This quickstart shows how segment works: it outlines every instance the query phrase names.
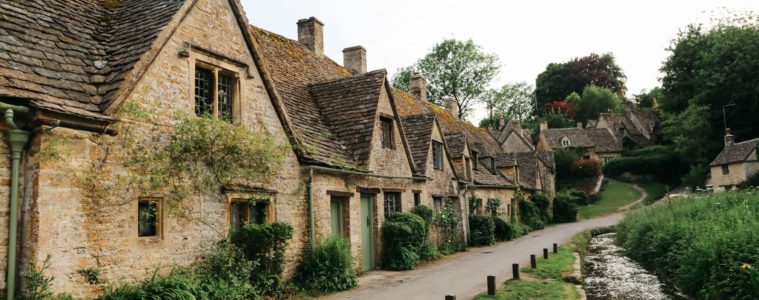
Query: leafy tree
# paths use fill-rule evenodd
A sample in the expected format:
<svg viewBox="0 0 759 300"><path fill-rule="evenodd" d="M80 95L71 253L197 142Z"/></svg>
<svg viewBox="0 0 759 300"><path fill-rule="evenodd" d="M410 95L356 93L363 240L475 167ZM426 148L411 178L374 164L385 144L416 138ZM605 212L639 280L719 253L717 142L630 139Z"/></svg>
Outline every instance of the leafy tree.
<svg viewBox="0 0 759 300"><path fill-rule="evenodd" d="M507 119L528 120L534 113L534 88L529 84L525 82L516 82L518 83L506 84L498 89L493 89L486 92L483 98L493 121L497 120L501 116Z"/></svg>
<svg viewBox="0 0 759 300"><path fill-rule="evenodd" d="M623 97L626 90L625 83L626 77L621 69L616 63L612 54L609 53L601 55L593 53L587 56L579 58L575 58L565 63L552 63L547 66L545 71L538 75L536 82L535 96L539 107L544 108L546 104L558 100L564 100L566 96L573 92L581 93L587 85L594 85L610 89L619 97Z"/></svg>
<svg viewBox="0 0 759 300"><path fill-rule="evenodd" d="M428 83L427 87L428 99L440 105L444 97L452 97L456 99L459 110L459 118L464 119L473 109L472 105L480 99L490 83L499 72L500 68L498 57L494 54L485 53L480 46L476 45L472 40L462 41L451 39L447 39L435 45L428 54L417 62L414 66L403 68L394 76L393 85L399 88L405 88L399 81L404 80L408 82L406 77L410 78L411 71L417 71L426 77Z"/></svg>
<svg viewBox="0 0 759 300"><path fill-rule="evenodd" d="M704 163L712 158L711 153L715 152L713 148L715 144L709 142L709 137L712 131L712 127L708 119L710 112L709 107L696 105L690 105L683 113L674 116L667 120L663 124L663 132L665 137L675 145L674 150L677 154L687 162L698 163Z"/></svg>
<svg viewBox="0 0 759 300"><path fill-rule="evenodd" d="M633 101L637 104L639 108L650 109L657 108L662 101L666 102L664 99L664 93L662 87L655 87L649 91L643 90L638 94L633 95Z"/></svg>
<svg viewBox="0 0 759 300"><path fill-rule="evenodd" d="M596 86L594 85L589 85L582 91L582 97L578 98L576 93L571 94L567 101L572 104L572 101L579 101L573 104L577 107L577 112L575 115L575 121L584 123L589 120L593 120L598 119L600 113L611 112L618 112L623 108L620 99L610 89Z"/></svg>
<svg viewBox="0 0 759 300"><path fill-rule="evenodd" d="M416 72L412 66L405 66L407 67L402 67L398 69L398 70L392 78L391 82L392 82L393 87L397 88L404 91L409 92L410 90L410 80L412 75Z"/></svg>

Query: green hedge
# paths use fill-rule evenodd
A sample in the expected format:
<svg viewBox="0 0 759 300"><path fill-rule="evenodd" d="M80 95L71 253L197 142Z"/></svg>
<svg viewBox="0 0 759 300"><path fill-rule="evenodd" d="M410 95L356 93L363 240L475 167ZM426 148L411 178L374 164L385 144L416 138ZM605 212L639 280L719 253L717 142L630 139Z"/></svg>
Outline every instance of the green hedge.
<svg viewBox="0 0 759 300"><path fill-rule="evenodd" d="M670 147L660 146L654 146L640 149L635 152L636 156L616 158L606 163L603 167L603 171L605 175L612 178L616 178L626 172L638 175L651 175L662 181L670 183L678 183L681 176L688 171L688 166L682 162Z"/></svg>
<svg viewBox="0 0 759 300"><path fill-rule="evenodd" d="M351 255L350 244L346 239L338 236L333 236L318 241L311 252L304 255L297 269L293 279L298 286L304 289L326 292L346 290L357 286L357 276L352 264L353 260Z"/></svg>
<svg viewBox="0 0 759 300"><path fill-rule="evenodd" d="M470 245L476 246L487 245L491 245L495 243L495 238L494 234L495 228L495 224L491 216L475 215L469 216L469 239Z"/></svg>
<svg viewBox="0 0 759 300"><path fill-rule="evenodd" d="M519 211L519 221L529 227L533 230L537 230L545 228L545 223L541 214L540 210L537 205L531 201L527 200L523 198L520 198L518 203Z"/></svg>
<svg viewBox="0 0 759 300"><path fill-rule="evenodd" d="M579 209L577 205L577 198L569 192L564 191L557 194L553 202L553 223L561 223L574 222L577 220L577 216Z"/></svg>
<svg viewBox="0 0 759 300"><path fill-rule="evenodd" d="M418 215L407 213L395 213L386 219L382 227L382 261L384 267L393 270L407 270L414 269L420 260L420 253L424 244L427 240L425 221Z"/></svg>
<svg viewBox="0 0 759 300"><path fill-rule="evenodd" d="M675 199L665 204L647 207L630 213L617 226L618 240L624 247L628 256L639 262L645 267L653 270L672 280L681 291L695 298L704 299L759 299L759 235L759 190L752 189L736 192L729 192L714 194L698 194L685 198Z"/></svg>
<svg viewBox="0 0 759 300"><path fill-rule="evenodd" d="M507 241L513 239L514 235L514 231L511 224L501 218L496 216L491 216L494 223L494 236L497 241Z"/></svg>

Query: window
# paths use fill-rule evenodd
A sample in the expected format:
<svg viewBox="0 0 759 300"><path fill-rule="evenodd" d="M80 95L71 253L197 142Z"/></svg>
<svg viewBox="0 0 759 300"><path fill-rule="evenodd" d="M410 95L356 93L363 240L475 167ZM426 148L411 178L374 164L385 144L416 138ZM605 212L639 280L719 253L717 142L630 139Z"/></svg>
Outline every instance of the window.
<svg viewBox="0 0 759 300"><path fill-rule="evenodd" d="M612 160L614 158L612 157L604 157L603 160L604 164L605 164Z"/></svg>
<svg viewBox="0 0 759 300"><path fill-rule="evenodd" d="M421 196L419 192L414 192L414 205L416 206L420 206L421 204Z"/></svg>
<svg viewBox="0 0 759 300"><path fill-rule="evenodd" d="M571 146L571 144L570 140L566 137L562 137L560 141L561 146L565 148Z"/></svg>
<svg viewBox="0 0 759 300"><path fill-rule="evenodd" d="M158 201L154 199L140 199L138 202L138 237L144 237L157 236L159 231L160 210Z"/></svg>
<svg viewBox="0 0 759 300"><path fill-rule="evenodd" d="M476 151L472 151L472 169L477 170L478 168L478 152Z"/></svg>
<svg viewBox="0 0 759 300"><path fill-rule="evenodd" d="M197 116L210 115L214 115L230 122L233 120L233 107L237 82L235 74L225 70L196 66L195 71L195 113Z"/></svg>
<svg viewBox="0 0 759 300"><path fill-rule="evenodd" d="M443 207L443 198L438 196L434 196L436 197L433 197L433 209L436 211L441 211Z"/></svg>
<svg viewBox="0 0 759 300"><path fill-rule="evenodd" d="M344 217L345 213L344 211L345 207L345 203L347 202L347 198L343 197L332 196L330 201L331 219L331 229L332 235L337 236L345 236L345 221Z"/></svg>
<svg viewBox="0 0 759 300"><path fill-rule="evenodd" d="M384 148L393 149L394 145L393 144L393 120L389 118L380 118L381 123L382 139L382 147Z"/></svg>
<svg viewBox="0 0 759 300"><path fill-rule="evenodd" d="M729 173L729 165L723 165L721 166L722 172L723 175L728 175Z"/></svg>
<svg viewBox="0 0 759 300"><path fill-rule="evenodd" d="M492 156L490 159L491 169L491 171L494 173L496 173L496 167L495 160Z"/></svg>
<svg viewBox="0 0 759 300"><path fill-rule="evenodd" d="M437 141L432 141L433 164L433 168L436 170L442 170L443 168L443 144Z"/></svg>
<svg viewBox="0 0 759 300"><path fill-rule="evenodd" d="M469 158L465 158L465 162L466 176L467 180L471 180L471 159Z"/></svg>
<svg viewBox="0 0 759 300"><path fill-rule="evenodd" d="M392 192L385 192L384 195L384 213L385 219L394 213L401 211L401 202L400 193Z"/></svg>
<svg viewBox="0 0 759 300"><path fill-rule="evenodd" d="M230 205L230 226L233 231L241 228L246 224L251 223L262 224L267 221L269 205L269 200L249 200L235 200Z"/></svg>

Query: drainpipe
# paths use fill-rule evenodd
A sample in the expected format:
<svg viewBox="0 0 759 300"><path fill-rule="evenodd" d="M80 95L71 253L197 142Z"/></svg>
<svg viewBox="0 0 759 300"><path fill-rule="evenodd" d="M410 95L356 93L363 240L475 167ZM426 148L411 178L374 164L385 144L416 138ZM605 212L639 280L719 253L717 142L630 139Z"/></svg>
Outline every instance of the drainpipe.
<svg viewBox="0 0 759 300"><path fill-rule="evenodd" d="M11 173L9 227L8 250L7 273L7 299L15 299L16 260L17 250L18 203L19 166L23 150L30 137L30 132L18 128L14 121L14 109L22 113L26 112L25 108L21 109L13 107L5 107L5 124L8 128L6 132L6 140L11 152Z"/></svg>
<svg viewBox="0 0 759 300"><path fill-rule="evenodd" d="M308 207L309 229L309 249L313 249L315 239L314 216L313 192L313 169L309 167L308 191Z"/></svg>

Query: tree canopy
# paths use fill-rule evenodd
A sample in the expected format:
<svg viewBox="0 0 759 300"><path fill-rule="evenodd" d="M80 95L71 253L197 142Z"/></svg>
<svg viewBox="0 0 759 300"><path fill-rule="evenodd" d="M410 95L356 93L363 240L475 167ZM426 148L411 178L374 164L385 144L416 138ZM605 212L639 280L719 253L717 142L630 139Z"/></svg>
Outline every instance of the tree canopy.
<svg viewBox="0 0 759 300"><path fill-rule="evenodd" d="M574 105L576 109L575 118L574 116L575 121L584 123L590 120L598 120L600 113L617 113L622 111L622 103L618 96L609 89L593 85L589 85L584 88L581 96L574 92L568 96L566 101Z"/></svg>
<svg viewBox="0 0 759 300"><path fill-rule="evenodd" d="M401 68L392 81L396 88L408 90L408 80L414 72L421 73L427 80L427 94L430 101L440 104L445 97L455 97L459 108L459 118L464 119L473 109L473 104L478 101L487 90L488 85L500 71L500 64L498 58L495 54L485 53L480 46L476 45L472 40L462 41L451 39L447 39L435 45L428 54L412 66Z"/></svg>
<svg viewBox="0 0 759 300"><path fill-rule="evenodd" d="M543 72L539 74L536 80L535 94L538 105L540 109L545 110L545 106L553 101L564 100L571 92L582 93L585 87L589 85L594 85L610 89L615 94L619 97L624 97L626 90L625 82L626 77L622 70L616 63L613 55L609 53L601 55L593 53L587 56L573 59L564 63L550 63Z"/></svg>
<svg viewBox="0 0 759 300"><path fill-rule="evenodd" d="M486 105L489 111L489 117L486 119L495 121L501 117L508 119L526 120L534 115L534 88L529 84L525 82L508 83L497 89L493 89L486 92L483 97L483 101Z"/></svg>

